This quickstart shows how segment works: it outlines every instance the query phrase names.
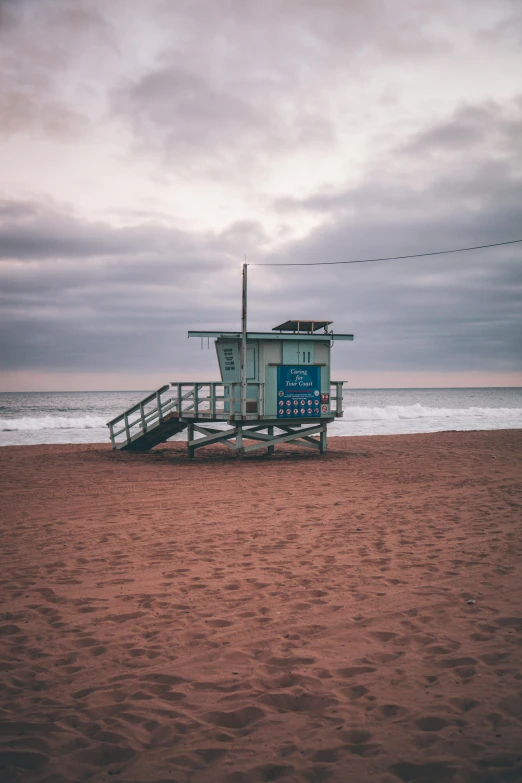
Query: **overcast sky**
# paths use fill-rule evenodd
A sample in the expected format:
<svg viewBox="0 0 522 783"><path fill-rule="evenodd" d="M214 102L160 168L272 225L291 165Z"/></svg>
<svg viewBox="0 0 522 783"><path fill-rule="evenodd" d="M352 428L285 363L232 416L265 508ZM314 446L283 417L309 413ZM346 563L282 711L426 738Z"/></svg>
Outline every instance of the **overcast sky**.
<svg viewBox="0 0 522 783"><path fill-rule="evenodd" d="M334 375L356 387L494 385L522 385L522 245L403 261L334 266L264 268L252 264L329 261L410 254L522 239L522 2L516 0L196 0L0 0L0 354L3 390L152 389L170 380L217 379L215 353L186 338L187 329L240 328L241 265L246 255L249 266L249 328L266 331L287 318L333 319L335 331L355 333L355 341L334 346Z"/></svg>

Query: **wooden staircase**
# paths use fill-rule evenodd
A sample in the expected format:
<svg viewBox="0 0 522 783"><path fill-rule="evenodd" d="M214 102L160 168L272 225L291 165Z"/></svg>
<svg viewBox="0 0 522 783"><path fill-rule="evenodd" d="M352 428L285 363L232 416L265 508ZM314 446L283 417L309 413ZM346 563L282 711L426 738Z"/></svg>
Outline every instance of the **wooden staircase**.
<svg viewBox="0 0 522 783"><path fill-rule="evenodd" d="M107 423L113 449L129 451L147 451L184 430L194 421L226 421L231 417L226 405L230 405L230 396L224 394L224 385L216 382L187 382L167 384L151 394L126 411Z"/></svg>
<svg viewBox="0 0 522 783"><path fill-rule="evenodd" d="M148 428L146 432L137 433L132 436L130 440L115 447L120 450L126 451L145 452L166 441L177 433L181 432L187 428L187 423L179 420L178 413L170 413Z"/></svg>
<svg viewBox="0 0 522 783"><path fill-rule="evenodd" d="M111 440L114 449L125 451L146 452L187 428L187 423L180 418L180 411L173 410L176 401L171 397L164 397L170 389L170 384L159 389L119 416L107 423L110 430Z"/></svg>

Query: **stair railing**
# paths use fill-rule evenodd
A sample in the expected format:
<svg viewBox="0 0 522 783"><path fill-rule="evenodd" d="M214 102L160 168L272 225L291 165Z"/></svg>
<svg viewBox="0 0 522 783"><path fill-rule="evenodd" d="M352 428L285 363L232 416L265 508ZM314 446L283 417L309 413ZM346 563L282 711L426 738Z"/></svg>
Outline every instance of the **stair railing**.
<svg viewBox="0 0 522 783"><path fill-rule="evenodd" d="M263 382L247 381L246 415L245 419L260 419L264 414L264 389L265 385ZM229 385L228 407L230 412L230 418L234 420L239 420L243 418L240 411L241 395L241 387L238 383ZM257 387L256 396L248 396L248 387Z"/></svg>
<svg viewBox="0 0 522 783"><path fill-rule="evenodd" d="M118 438L124 434L124 442L129 443L137 435L148 431L159 422L168 411L172 409L174 401L166 396L170 389L170 385L165 385L107 423L110 431L111 442L114 448L119 445Z"/></svg>
<svg viewBox="0 0 522 783"><path fill-rule="evenodd" d="M221 382L173 382L158 389L107 423L113 448L129 444L161 424L169 414L174 414L181 419L185 418L220 420L236 419L240 418L238 405L240 397L239 384L225 384ZM258 419L264 415L264 383L249 381L248 387L256 387L256 395L247 397L247 419Z"/></svg>

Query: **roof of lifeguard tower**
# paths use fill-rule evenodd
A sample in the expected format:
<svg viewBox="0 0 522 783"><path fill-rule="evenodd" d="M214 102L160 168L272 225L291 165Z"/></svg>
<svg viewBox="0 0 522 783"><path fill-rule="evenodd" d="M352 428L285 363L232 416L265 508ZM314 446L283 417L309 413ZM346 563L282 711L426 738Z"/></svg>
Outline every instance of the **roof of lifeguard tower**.
<svg viewBox="0 0 522 783"><path fill-rule="evenodd" d="M327 327L334 322L330 321L324 320L304 320L289 320L277 326L273 327L272 331L304 332L308 333L323 329L327 332Z"/></svg>
<svg viewBox="0 0 522 783"><path fill-rule="evenodd" d="M304 335L307 340L317 341L354 340L353 334L338 334L327 331L327 327L334 322L322 320L290 320L273 328L272 332L257 332L247 331L247 340L303 340ZM188 337L203 337L234 340L241 340L241 331L214 330L210 331L189 330ZM315 333L322 328L326 331L320 333Z"/></svg>

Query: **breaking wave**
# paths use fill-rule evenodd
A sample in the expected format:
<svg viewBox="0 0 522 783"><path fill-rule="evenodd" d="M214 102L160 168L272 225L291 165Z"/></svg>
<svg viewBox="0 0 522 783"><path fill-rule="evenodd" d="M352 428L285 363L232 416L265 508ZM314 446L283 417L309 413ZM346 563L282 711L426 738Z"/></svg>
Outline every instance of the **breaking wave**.
<svg viewBox="0 0 522 783"><path fill-rule="evenodd" d="M515 429L522 428L522 408L497 407L435 408L416 403L408 406L393 405L380 407L346 406L343 417L334 421L329 427L329 436L392 434L404 434L458 430L476 430Z"/></svg>
<svg viewBox="0 0 522 783"><path fill-rule="evenodd" d="M350 405L349 399L345 399L343 418L335 419L328 427L329 436L380 435L405 434L465 430L522 429L522 407L434 407L417 403L409 405L388 405L376 406ZM0 418L0 445L14 445L44 443L108 443L110 437L105 423L119 411L116 407L112 409L107 408L102 415L47 415ZM185 433L179 433L173 440L185 439Z"/></svg>
<svg viewBox="0 0 522 783"><path fill-rule="evenodd" d="M476 407L452 409L448 408L432 408L423 406L419 403L409 406L363 407L351 406L345 403L344 414L344 421L398 421L408 419L424 419L428 418L449 419L468 417L472 419L482 418L486 420L510 418L522 417L522 409L506 408L486 408Z"/></svg>
<svg viewBox="0 0 522 783"><path fill-rule="evenodd" d="M96 416L70 417L60 417L46 416L44 417L28 417L8 419L0 419L0 431L22 431L57 430L74 430L93 429L106 426L106 419Z"/></svg>

